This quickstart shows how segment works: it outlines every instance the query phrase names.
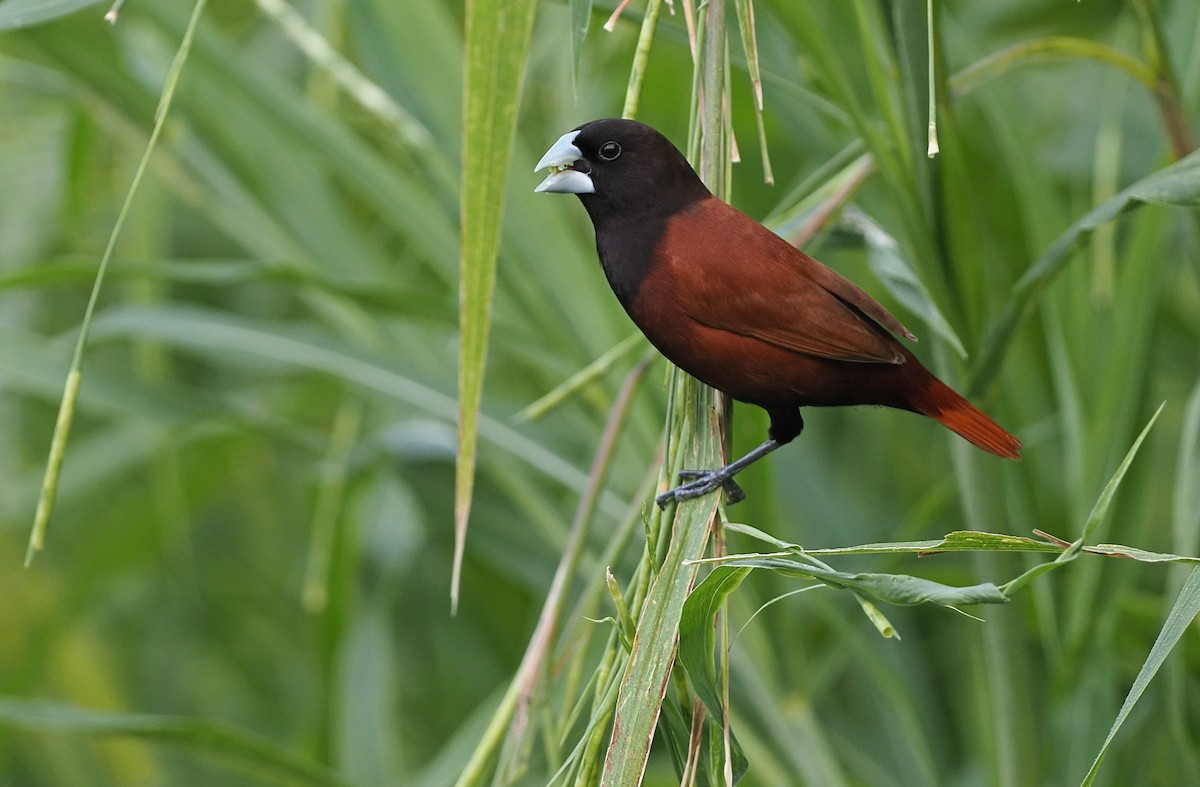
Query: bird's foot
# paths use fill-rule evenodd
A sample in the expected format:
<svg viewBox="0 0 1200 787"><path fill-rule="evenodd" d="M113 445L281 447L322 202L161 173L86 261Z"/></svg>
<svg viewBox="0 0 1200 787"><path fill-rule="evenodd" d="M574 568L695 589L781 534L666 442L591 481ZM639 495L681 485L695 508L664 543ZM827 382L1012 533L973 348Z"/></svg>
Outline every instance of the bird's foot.
<svg viewBox="0 0 1200 787"><path fill-rule="evenodd" d="M664 509L671 500L679 502L708 494L723 486L727 492L726 504L731 505L745 499L745 491L723 469L707 471L689 470L680 470L679 475L680 480L691 479L687 482L666 491L656 497L656 503Z"/></svg>

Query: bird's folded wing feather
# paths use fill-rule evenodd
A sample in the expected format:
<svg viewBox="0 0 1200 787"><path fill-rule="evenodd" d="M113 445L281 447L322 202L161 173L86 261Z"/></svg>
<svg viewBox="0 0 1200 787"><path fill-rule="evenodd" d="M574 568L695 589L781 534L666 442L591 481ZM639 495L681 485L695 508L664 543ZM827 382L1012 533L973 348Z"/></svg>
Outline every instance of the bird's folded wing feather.
<svg viewBox="0 0 1200 787"><path fill-rule="evenodd" d="M885 328L915 340L914 336L883 307L853 283L799 251L756 222L717 200L712 200L684 223L668 228L671 235L689 227L714 242L694 237L668 247L679 250L669 262L676 288L692 319L710 327L750 337L796 352L843 361L873 363L903 363L903 357Z"/></svg>

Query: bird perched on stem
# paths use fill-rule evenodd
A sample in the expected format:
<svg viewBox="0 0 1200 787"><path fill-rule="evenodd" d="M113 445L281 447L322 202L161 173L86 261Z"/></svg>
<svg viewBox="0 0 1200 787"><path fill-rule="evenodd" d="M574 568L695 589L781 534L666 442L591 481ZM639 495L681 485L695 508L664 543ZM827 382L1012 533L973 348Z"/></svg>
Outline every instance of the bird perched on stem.
<svg viewBox="0 0 1200 787"><path fill-rule="evenodd" d="M770 416L769 439L746 455L719 469L681 472L684 483L657 496L659 505L703 495L725 486L733 503L745 496L733 481L734 474L797 437L803 428L801 406L880 405L915 412L933 418L985 451L1010 459L1019 459L1020 442L928 371L893 335L916 339L892 314L856 285L795 248L757 222L712 195L680 151L655 128L630 120L605 119L589 122L563 135L540 160L535 170L551 169L536 191L576 193L593 222L600 262L614 293L636 325L663 355L694 377L737 400L763 407Z"/></svg>

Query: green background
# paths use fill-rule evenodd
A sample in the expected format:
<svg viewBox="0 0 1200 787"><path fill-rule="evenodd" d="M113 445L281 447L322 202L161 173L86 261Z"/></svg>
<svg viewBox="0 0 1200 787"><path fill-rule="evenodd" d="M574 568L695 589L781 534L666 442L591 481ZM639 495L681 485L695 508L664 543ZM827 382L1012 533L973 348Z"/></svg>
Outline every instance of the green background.
<svg viewBox="0 0 1200 787"><path fill-rule="evenodd" d="M458 614L450 617L457 368L460 176L469 186L483 173L462 172L463 7L459 2L317 1L295 7L387 100L345 89L259 4L213 0L205 12L160 140L118 241L85 356L83 385L45 550L21 568L59 401L95 270L148 139L158 98L192 6L179 0L131 1L111 27L100 4L44 3L54 20L18 27L16 0L0 3L0 695L0 785L258 783L338 777L355 784L449 784L458 776L525 650L614 397L639 348L533 423L515 415L634 332L597 267L590 226L576 199L533 194L533 163L560 134L591 118L621 114L642 8L635 2L610 35L600 28L614 4L596 2L586 38L572 40L571 2L538 3L512 154L482 408L479 462ZM972 398L1025 443L1024 461L1011 464L979 454L927 419L883 409L809 411L803 437L739 478L751 497L728 515L808 548L934 538L960 528L1077 538L1102 488L1160 402L1167 402L1094 539L1194 556L1200 527L1200 257L1195 170L1148 206L1101 224L1036 288L1016 284L1080 216L1185 154L1200 104L1200 6L1192 2L938 2L940 157L925 158L924 3L766 1L755 4L773 186L764 185L749 81L737 32L731 33L731 109L742 162L733 168L732 202L757 219L785 217L864 152L879 165L849 200L889 234L966 350L966 359L874 273L861 235L833 222L806 249L864 286L922 338L914 351ZM903 639L882 639L849 594L819 589L773 603L742 630L731 656L733 725L752 765L744 784L1073 784L1083 778L1182 585L1185 568L1089 557L1039 580L1004 607L974 608L985 624L932 606L885 609ZM1200 783L1196 634L1187 634L1115 740L1098 783ZM666 363L658 360L633 398L568 605L581 654L595 654L609 628L579 621L615 614L605 594L576 610L573 602L604 581L600 554L655 468L666 403ZM662 12L638 116L686 144L693 71L681 12ZM951 584L1006 581L1037 562L1030 555L842 558L839 570L907 573ZM553 660L540 732L522 783L543 784L563 756L556 725L575 700ZM760 605L800 583L764 572L750 576L728 605L735 633ZM735 407L735 447L757 445L767 424L759 410ZM611 569L626 582L641 551L640 526ZM662 746L652 754L648 784L678 783ZM994 331L1008 312L1020 316L1002 353ZM1044 48L987 59L1012 45L1050 40Z"/></svg>

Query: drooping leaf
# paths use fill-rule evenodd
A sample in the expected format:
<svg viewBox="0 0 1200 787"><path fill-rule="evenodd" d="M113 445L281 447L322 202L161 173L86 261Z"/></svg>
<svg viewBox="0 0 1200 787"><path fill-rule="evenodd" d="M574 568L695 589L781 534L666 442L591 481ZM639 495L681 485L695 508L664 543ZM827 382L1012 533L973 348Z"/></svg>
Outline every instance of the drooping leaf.
<svg viewBox="0 0 1200 787"><path fill-rule="evenodd" d="M6 0L0 3L0 31L28 27L50 21L75 12L87 7L98 4L104 0ZM95 20L99 24L104 22L98 13Z"/></svg>
<svg viewBox="0 0 1200 787"><path fill-rule="evenodd" d="M772 570L786 575L818 580L834 587L855 590L879 601L896 605L909 606L931 603L946 607L984 603L1006 603L1009 597L992 582L968 586L952 586L904 574L862 573L850 573L827 569L809 563L777 557L746 556L730 558L724 562L728 567Z"/></svg>
<svg viewBox="0 0 1200 787"><path fill-rule="evenodd" d="M1080 244L1098 227L1126 212L1149 203L1190 207L1200 206L1200 150L1146 177L1097 206L1067 228L1017 282L1003 311L990 328L982 350L969 374L968 392L976 396L989 386L994 379L1020 325L1029 314L1041 294L1064 267Z"/></svg>
<svg viewBox="0 0 1200 787"><path fill-rule="evenodd" d="M1004 592L1012 594L1039 576L1077 558L1082 551L1084 542L1095 530L1107 514L1108 508L1128 469L1146 437L1165 406L1165 401L1159 407L1136 439L1097 499L1078 539L1071 543L1056 560L1036 566L1004 585Z"/></svg>
<svg viewBox="0 0 1200 787"><path fill-rule="evenodd" d="M298 757L291 750L250 731L206 719L159 715L97 711L68 703L0 696L0 723L32 730L107 736L124 736L173 745L219 760L238 773L250 775L269 783L284 785L345 785L338 776L320 765Z"/></svg>
<svg viewBox="0 0 1200 787"><path fill-rule="evenodd" d="M720 719L722 712L721 693L714 664L715 637L713 619L728 598L752 571L752 567L723 565L716 568L692 591L685 604L680 624L679 661L687 671L692 686L711 714Z"/></svg>
<svg viewBox="0 0 1200 787"><path fill-rule="evenodd" d="M1129 692L1094 761L1081 783L1082 787L1087 787L1093 783L1099 771L1102 762L1115 736L1167 657L1200 612L1200 570L1193 569L1183 587Z"/></svg>
<svg viewBox="0 0 1200 787"><path fill-rule="evenodd" d="M967 358L967 353L961 341L935 302L931 294L918 277L915 270L901 254L900 244L881 227L860 211L848 211L846 219L861 232L867 245L869 267L898 301L921 318L935 333L949 344L961 358Z"/></svg>

